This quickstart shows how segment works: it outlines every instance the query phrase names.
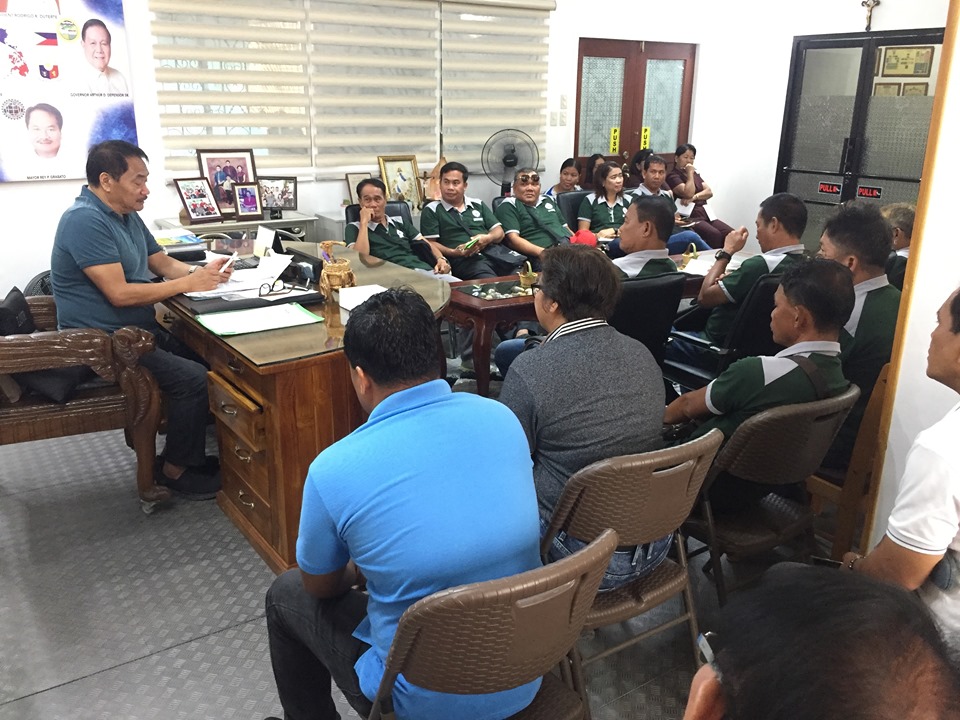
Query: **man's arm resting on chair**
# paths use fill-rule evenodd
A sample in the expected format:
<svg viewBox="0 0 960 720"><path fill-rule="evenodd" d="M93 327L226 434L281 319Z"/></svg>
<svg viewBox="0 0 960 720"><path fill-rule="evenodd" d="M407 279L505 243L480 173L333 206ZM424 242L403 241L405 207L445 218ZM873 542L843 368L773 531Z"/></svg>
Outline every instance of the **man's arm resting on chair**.
<svg viewBox="0 0 960 720"><path fill-rule="evenodd" d="M731 301L719 283L724 274L729 263L729 258L718 258L704 278L697 300L699 306L710 309L728 303ZM740 229L732 231L726 236L722 250L732 257L737 252L743 249L748 236L747 228L741 227Z"/></svg>
<svg viewBox="0 0 960 720"><path fill-rule="evenodd" d="M851 552L844 555L841 567L865 574L878 579L901 586L909 590L915 590L923 584L936 564L943 558L943 554L927 554L914 551L900 545L885 535L880 542L868 555L863 557Z"/></svg>
<svg viewBox="0 0 960 720"><path fill-rule="evenodd" d="M664 424L671 425L707 416L712 414L706 402L706 387L682 394L665 408Z"/></svg>

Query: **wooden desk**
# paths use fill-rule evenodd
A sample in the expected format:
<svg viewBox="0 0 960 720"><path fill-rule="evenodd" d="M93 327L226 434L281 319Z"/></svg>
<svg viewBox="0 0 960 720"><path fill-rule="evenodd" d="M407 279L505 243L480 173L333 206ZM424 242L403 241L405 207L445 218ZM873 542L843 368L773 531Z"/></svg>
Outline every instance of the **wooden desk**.
<svg viewBox="0 0 960 720"><path fill-rule="evenodd" d="M537 319L533 303L533 297L529 295L493 300L487 300L462 292L457 288L469 288L499 282L519 283L516 275L479 280L451 283L450 301L443 313L444 317L458 325L472 327L474 331L473 344L473 353L478 395L489 396L491 335L497 325ZM683 293L684 298L697 297L703 281L703 275L687 275Z"/></svg>
<svg viewBox="0 0 960 720"><path fill-rule="evenodd" d="M348 364L341 349L344 328L335 298L308 308L326 319L324 323L239 336L217 337L200 325L179 298L171 298L166 304L174 316L173 331L209 362L208 384L211 411L215 414L224 486L217 499L221 508L276 573L294 566L303 485L309 466L320 451L350 433L366 419L352 387ZM422 295L437 314L447 305L451 292L446 282L380 260L363 260L353 251L339 251L338 256L350 258L359 285L378 284L388 287L410 286Z"/></svg>

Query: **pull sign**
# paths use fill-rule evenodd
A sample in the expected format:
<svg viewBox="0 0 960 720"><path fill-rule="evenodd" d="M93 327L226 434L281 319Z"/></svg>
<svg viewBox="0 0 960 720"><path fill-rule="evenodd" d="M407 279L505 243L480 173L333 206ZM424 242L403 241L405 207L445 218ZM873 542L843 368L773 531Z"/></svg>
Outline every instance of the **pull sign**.
<svg viewBox="0 0 960 720"><path fill-rule="evenodd" d="M882 188L877 186L867 186L859 185L857 191L857 197L861 198L880 199L882 194Z"/></svg>
<svg viewBox="0 0 960 720"><path fill-rule="evenodd" d="M840 184L833 182L826 182L822 181L819 182L818 193L823 194L840 196L841 192L841 188Z"/></svg>
<svg viewBox="0 0 960 720"><path fill-rule="evenodd" d="M651 128L648 126L642 127L640 145L640 149L650 149Z"/></svg>
<svg viewBox="0 0 960 720"><path fill-rule="evenodd" d="M620 141L620 127L613 127L610 129L609 150L609 154L615 154L619 153Z"/></svg>

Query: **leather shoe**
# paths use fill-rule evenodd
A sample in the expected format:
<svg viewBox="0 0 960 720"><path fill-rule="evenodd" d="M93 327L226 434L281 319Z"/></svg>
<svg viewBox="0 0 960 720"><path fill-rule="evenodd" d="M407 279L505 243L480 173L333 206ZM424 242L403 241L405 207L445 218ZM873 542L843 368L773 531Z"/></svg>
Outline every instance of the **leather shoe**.
<svg viewBox="0 0 960 720"><path fill-rule="evenodd" d="M173 479L168 477L163 473L162 468L155 471L155 482L168 488L175 494L189 500L206 500L213 499L221 488L221 479L219 473L206 473L200 470L192 468L186 468L179 478Z"/></svg>

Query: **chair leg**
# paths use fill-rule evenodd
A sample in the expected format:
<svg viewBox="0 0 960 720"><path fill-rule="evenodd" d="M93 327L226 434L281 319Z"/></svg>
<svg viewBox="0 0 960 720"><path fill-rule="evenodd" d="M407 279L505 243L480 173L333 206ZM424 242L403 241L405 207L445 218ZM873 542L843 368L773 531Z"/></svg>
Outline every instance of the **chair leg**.
<svg viewBox="0 0 960 720"><path fill-rule="evenodd" d="M709 540L709 547L711 568L714 575L715 587L718 599L718 603L721 608L725 605L727 598L727 594L721 560L721 555L717 538L712 510L712 506L709 500L704 495L703 508L704 516L707 520Z"/></svg>
<svg viewBox="0 0 960 720"><path fill-rule="evenodd" d="M591 714L588 693L587 695L586 684L581 657L578 646L575 644L569 654L574 689L579 695L584 708L583 720L591 720Z"/></svg>
<svg viewBox="0 0 960 720"><path fill-rule="evenodd" d="M142 417L130 428L125 429L128 438L132 439L132 445L137 457L137 487L143 510L149 514L156 503L163 502L170 499L171 495L169 488L156 485L154 478L154 466L156 451L156 438L160 415L159 395L151 394L147 400L147 406Z"/></svg>
<svg viewBox="0 0 960 720"><path fill-rule="evenodd" d="M688 626L690 630L695 664L699 667L699 652L698 643L699 631L689 574L689 569L687 561L686 540L682 533L678 532L675 539L677 547L680 564L687 573L687 581L684 587L683 594L683 601L685 609L689 616L688 621Z"/></svg>

